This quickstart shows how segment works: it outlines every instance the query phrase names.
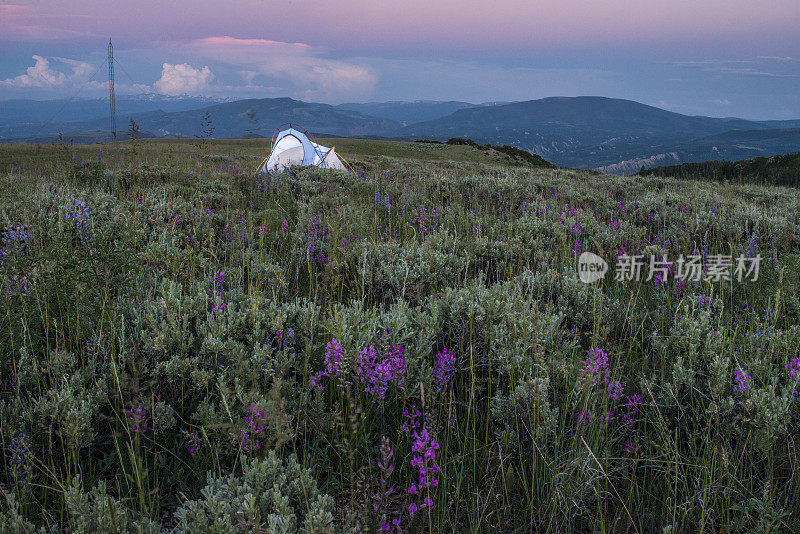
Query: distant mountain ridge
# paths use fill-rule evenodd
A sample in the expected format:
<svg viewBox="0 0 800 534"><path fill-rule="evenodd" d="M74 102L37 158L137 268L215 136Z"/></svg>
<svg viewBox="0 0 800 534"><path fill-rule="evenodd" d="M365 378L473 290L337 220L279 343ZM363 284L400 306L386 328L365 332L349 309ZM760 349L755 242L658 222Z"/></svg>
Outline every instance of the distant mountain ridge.
<svg viewBox="0 0 800 534"><path fill-rule="evenodd" d="M254 133L269 137L278 125L288 122L296 123L310 131L342 136L377 135L395 132L400 128L399 124L388 119L378 118L324 104L308 103L287 98L251 99L220 103L209 106L181 111L167 112L160 109L141 113L117 114L118 133L124 134L132 117L142 130L151 132L158 137L192 137L200 133L205 113L209 114L214 131L213 137L228 138L238 138ZM56 124L39 132L35 127L13 126L0 127L0 139L32 136L57 133ZM87 121L68 123L69 131L74 132L108 129L108 118L104 117ZM257 122L251 122L251 113Z"/></svg>
<svg viewBox="0 0 800 534"><path fill-rule="evenodd" d="M390 119L404 126L447 116L460 109L476 107L476 104L457 101L431 101L420 100L409 102L403 101L356 103L347 103L336 106L337 108L360 112L372 116Z"/></svg>
<svg viewBox="0 0 800 534"><path fill-rule="evenodd" d="M48 122L54 122L58 124L69 122L83 122L93 119L103 119L109 121L110 109L108 98L102 99L77 99L37 100L19 99L0 101L0 127L18 124L35 124L42 125ZM175 97L151 94L134 95L120 95L116 96L116 110L119 115L124 115L159 110L167 112L181 111L201 108L221 102L219 99L200 97Z"/></svg>
<svg viewBox="0 0 800 534"><path fill-rule="evenodd" d="M315 133L346 137L388 138L398 140L468 138L480 144L507 145L535 153L560 166L623 174L655 166L713 159L738 159L787 153L800 148L800 120L764 121L684 115L628 100L594 96L554 97L510 103L497 102L477 105L458 101L434 101L349 103L336 106L298 101L290 98L251 99L201 105L196 101L165 101L159 108L138 112L117 112L118 131L124 132L131 117L141 129L159 137L192 137L200 133L204 114L209 113L214 129L213 137L232 138L260 136L270 137L276 126L292 121ZM108 129L107 113L83 121L18 124L6 124L1 111L14 105L0 101L0 141L51 136L62 130L77 133ZM80 108L75 108L69 118L80 116ZM192 109L164 109L170 106L186 106ZM83 104L97 111L98 101L93 104Z"/></svg>

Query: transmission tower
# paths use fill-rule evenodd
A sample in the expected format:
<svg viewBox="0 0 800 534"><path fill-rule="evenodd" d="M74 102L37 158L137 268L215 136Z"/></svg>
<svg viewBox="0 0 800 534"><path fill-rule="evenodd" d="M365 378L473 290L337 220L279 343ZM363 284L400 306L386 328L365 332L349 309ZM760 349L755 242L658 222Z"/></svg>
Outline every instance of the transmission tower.
<svg viewBox="0 0 800 534"><path fill-rule="evenodd" d="M113 46L110 38L108 46L108 57L109 79L110 109L110 120L111 132L114 139L116 139L116 127L115 104L114 72Z"/></svg>

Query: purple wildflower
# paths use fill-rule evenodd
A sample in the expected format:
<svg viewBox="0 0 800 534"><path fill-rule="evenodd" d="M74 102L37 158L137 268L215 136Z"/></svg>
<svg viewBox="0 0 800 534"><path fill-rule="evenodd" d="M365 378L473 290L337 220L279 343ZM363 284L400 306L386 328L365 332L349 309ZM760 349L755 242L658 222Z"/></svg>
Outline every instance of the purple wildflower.
<svg viewBox="0 0 800 534"><path fill-rule="evenodd" d="M608 356L600 347L596 347L588 352L581 374L592 382L592 386L601 383L608 384L610 377L610 369Z"/></svg>
<svg viewBox="0 0 800 534"><path fill-rule="evenodd" d="M217 311L224 313L226 306L224 299L224 295L225 271L218 271L209 277L207 281L208 287L207 291L210 298L214 299L215 301L212 305L211 312L215 316ZM216 297L218 298L220 302L216 302Z"/></svg>
<svg viewBox="0 0 800 534"><path fill-rule="evenodd" d="M85 245L91 242L92 238L92 220L90 210L84 201L76 200L74 204L64 217L64 220L70 223L76 229L83 244Z"/></svg>
<svg viewBox="0 0 800 534"><path fill-rule="evenodd" d="M345 355L345 351L335 337L331 341L326 344L324 362L324 368L313 375L310 381L311 387L318 387L321 391L325 387L319 382L323 376L328 377L341 377L341 369Z"/></svg>
<svg viewBox="0 0 800 534"><path fill-rule="evenodd" d="M750 392L752 384L752 378L746 370L742 369L739 369L734 372L734 383L735 381L734 391L740 393L747 394Z"/></svg>
<svg viewBox="0 0 800 534"><path fill-rule="evenodd" d="M8 448L10 455L10 470L12 478L18 482L24 482L26 479L26 475L29 465L29 461L33 456L28 440L28 436L24 433L20 433L17 437L11 439Z"/></svg>
<svg viewBox="0 0 800 534"><path fill-rule="evenodd" d="M373 403L378 399L384 399L389 385L394 382L398 386L402 385L402 378L405 373L405 364L402 346L392 345L388 354L381 358L373 344L369 348L365 348L358 357L356 373L360 380L365 386L364 391L372 395Z"/></svg>
<svg viewBox="0 0 800 534"><path fill-rule="evenodd" d="M455 358L451 350L445 349L436 354L436 362L434 367L433 376L437 389L441 390L446 387L454 371Z"/></svg>
<svg viewBox="0 0 800 534"><path fill-rule="evenodd" d="M427 429L423 428L421 433L413 432L412 452L415 454L410 463L414 467L418 467L419 475L417 482L411 484L407 491L410 495L421 495L425 493L423 500L420 507L432 507L434 503L430 496L430 492L432 488L438 487L439 479L435 476L441 471L436 461L436 452L439 448L439 444L430 435ZM416 504L412 503L409 507L409 511L412 517L418 508Z"/></svg>
<svg viewBox="0 0 800 534"><path fill-rule="evenodd" d="M609 383L607 388L609 399L615 401L620 399L623 393L623 384L618 380L614 380Z"/></svg>
<svg viewBox="0 0 800 534"><path fill-rule="evenodd" d="M181 430L181 433L184 437L184 442L187 448L189 454L192 458L196 460L196 453L199 449L201 445L202 441L197 432L193 431Z"/></svg>
<svg viewBox="0 0 800 534"><path fill-rule="evenodd" d="M582 426L590 423L592 418L590 413L586 410L580 410L576 412L575 419L577 426Z"/></svg>
<svg viewBox="0 0 800 534"><path fill-rule="evenodd" d="M421 416L421 412L413 406L410 412L404 409L403 416L405 420L399 429L403 432L408 433L421 426L417 418Z"/></svg>
<svg viewBox="0 0 800 534"><path fill-rule="evenodd" d="M762 323L767 326L774 326L776 318L776 309L770 305L765 308L764 314L762 318Z"/></svg>
<svg viewBox="0 0 800 534"><path fill-rule="evenodd" d="M144 407L140 406L138 407L132 407L126 412L129 420L129 430L134 433L142 434L148 432L152 428L147 424L148 420L148 412Z"/></svg>

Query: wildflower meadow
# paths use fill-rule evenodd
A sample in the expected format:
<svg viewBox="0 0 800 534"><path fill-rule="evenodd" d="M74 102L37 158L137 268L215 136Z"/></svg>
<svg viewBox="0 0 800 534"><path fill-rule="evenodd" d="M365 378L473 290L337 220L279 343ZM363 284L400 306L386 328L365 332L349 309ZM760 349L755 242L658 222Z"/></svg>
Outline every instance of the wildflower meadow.
<svg viewBox="0 0 800 534"><path fill-rule="evenodd" d="M732 532L800 532L800 195L796 189L647 176L622 177L521 164L471 146L332 140L357 172L296 168L274 176L253 173L268 149L264 141L138 141L103 145L0 145L0 531L5 532ZM710 278L676 280L667 269L651 280L615 280L615 258L636 254L652 256L700 255L702 270L714 255L761 257L758 279ZM594 283L582 283L575 262L587 250L608 260L612 273Z"/></svg>

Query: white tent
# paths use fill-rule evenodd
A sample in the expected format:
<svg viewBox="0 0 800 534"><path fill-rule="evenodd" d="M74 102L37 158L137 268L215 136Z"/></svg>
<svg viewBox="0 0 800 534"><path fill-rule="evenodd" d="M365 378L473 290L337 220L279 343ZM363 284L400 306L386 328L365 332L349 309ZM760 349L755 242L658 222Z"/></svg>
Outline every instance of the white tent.
<svg viewBox="0 0 800 534"><path fill-rule="evenodd" d="M259 172L281 172L294 165L312 165L323 168L346 170L345 166L333 148L324 147L312 141L308 133L295 125L288 124L288 128L282 130L278 129L277 133L273 140L271 152L259 168Z"/></svg>

